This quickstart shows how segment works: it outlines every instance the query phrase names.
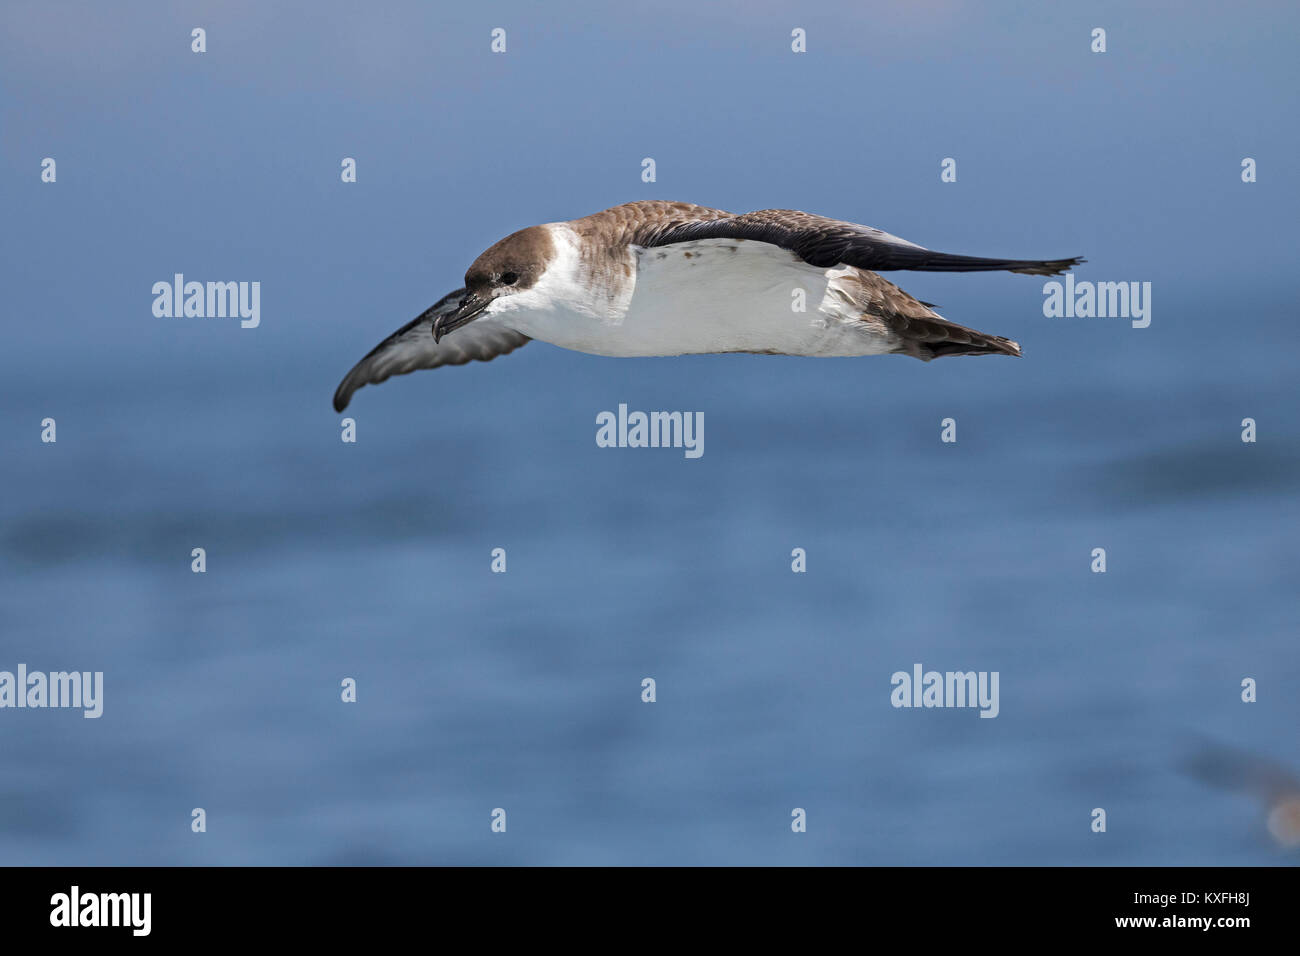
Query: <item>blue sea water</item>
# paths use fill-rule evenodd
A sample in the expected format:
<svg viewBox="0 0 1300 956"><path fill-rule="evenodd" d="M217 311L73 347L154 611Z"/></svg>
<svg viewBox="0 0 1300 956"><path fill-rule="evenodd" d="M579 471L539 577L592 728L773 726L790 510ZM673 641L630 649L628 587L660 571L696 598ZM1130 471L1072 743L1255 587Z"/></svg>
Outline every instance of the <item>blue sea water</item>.
<svg viewBox="0 0 1300 956"><path fill-rule="evenodd" d="M223 393L215 381L76 379L59 389L57 445L34 440L50 397L10 396L27 433L8 436L3 517L5 666L104 671L105 716L30 710L4 712L3 859L29 863L1139 863L1271 862L1254 805L1179 776L1175 761L1189 731L1288 754L1298 719L1294 644L1296 423L1286 354L1220 356L1260 370L1250 384L1186 378L1175 356L1147 356L1134 376L1070 376L1078 356L915 363L901 358L817 361L752 356L607 361L536 344L496 363L395 381L357 394L358 443L345 445L328 403L336 367L324 360ZM705 454L595 447L594 413L618 403L705 412ZM890 676L917 663L941 670L998 670L1001 714L891 708ZM1251 411L1262 422L1260 443L1241 443L1237 418ZM1260 681L1259 703L1239 702L1241 677ZM1107 836L1088 831L1095 806L1108 808ZM189 832L190 808L207 810L209 833ZM958 420L957 444L939 442L941 418ZM488 831L493 808L507 809L507 836ZM809 832L791 834L791 808L808 810ZM1107 573L1090 573L1092 547L1107 548ZM190 548L207 549L207 572L190 572ZM341 703L341 678L357 679L357 703ZM791 573L792 548L807 549L808 572ZM494 547L507 549L507 573L489 571ZM654 705L639 699L645 676L658 682Z"/></svg>
<svg viewBox="0 0 1300 956"><path fill-rule="evenodd" d="M1198 28L1110 9L1110 21L1146 51L1091 79L1089 59L1024 94L1044 109L924 112L930 84L962 83L991 102L1076 44L1084 19L1023 19L1004 49L996 23L887 23L897 47L950 44L886 66L945 71L872 106L855 155L816 156L811 127L839 115L835 102L799 103L800 82L821 90L866 58L843 45L790 76L787 14L766 9L738 35L703 13L676 26L595 19L573 36L509 7L518 56L497 66L447 33L488 34L470 15L409 11L450 63L418 57L401 22L366 21L357 43L392 51L395 64L354 54L347 12L309 29L248 10L209 16L212 50L195 65L186 46L189 24L128 4L131 42L161 62L128 67L130 48L72 43L91 66L61 61L54 14L23 7L26 53L7 58L6 347L0 359L0 669L104 671L104 716L53 710L0 710L0 864L1270 864L1294 861L1269 841L1257 802L1182 774L1180 760L1204 738L1300 767L1296 527L1300 447L1293 270L1294 189L1238 181L1240 156L1295 154L1295 128L1260 123L1290 95L1264 83L1248 106L1193 122L1187 97L1231 98L1178 38ZM1043 317L1041 278L890 274L952 319L1021 341L1024 359L594 358L535 343L493 362L402 377L354 396L358 441L347 445L329 401L339 377L378 340L454 286L472 255L513 228L653 195L744 209L786 204L861 220L955 253L1089 256L1080 279L1153 281L1153 323ZM564 124L558 107L504 108L526 149L509 150L493 104L536 90L600 111L617 93L586 81L572 58L647 60L662 49L684 62L713 49L716 70L765 68L748 99L675 120L658 98L600 131ZM153 317L149 287L179 271L197 279L262 281L262 323ZM1000 713L891 707L891 674L924 668L1000 672ZM595 416L618 408L703 412L706 451L597 448ZM1247 60L1268 79L1274 40L1227 33L1222 73ZM880 154L871 130L910 123L917 139ZM937 159L952 150L964 177L943 193ZM648 28L647 49L612 49L604 38ZM356 187L337 183L338 157L361 153ZM304 79L291 70L310 44L326 68ZM60 157L58 184L39 183L39 157ZM660 182L640 184L640 157L660 157ZM39 55L68 68L42 88ZM254 57L252 32L290 62ZM43 418L57 420L57 443L39 441ZM765 147L764 122L794 131ZM942 419L957 420L957 443L940 442ZM806 549L807 573L791 573L792 548ZM807 810L807 833L790 832L794 807ZM507 573L491 573L492 549L506 549ZM507 833L490 832L493 809L507 810ZM207 833L190 832L194 807L207 811ZM190 572L194 547L206 548L207 572ZM1095 807L1107 809L1107 833L1090 831ZM1258 442L1240 441L1245 417L1258 422ZM341 702L342 679L356 679L357 702ZM1258 702L1241 702L1246 677L1258 681ZM1046 109L1066 95L1073 117Z"/></svg>

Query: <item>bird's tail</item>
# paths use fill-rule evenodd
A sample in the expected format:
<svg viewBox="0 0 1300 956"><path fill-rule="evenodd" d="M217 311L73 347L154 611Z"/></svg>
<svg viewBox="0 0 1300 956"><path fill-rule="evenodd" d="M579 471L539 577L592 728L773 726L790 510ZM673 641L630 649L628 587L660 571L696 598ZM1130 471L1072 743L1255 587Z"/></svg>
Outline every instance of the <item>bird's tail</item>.
<svg viewBox="0 0 1300 956"><path fill-rule="evenodd" d="M946 356L997 354L1019 357L1022 353L1019 343L1008 338L978 331L936 316L921 318L895 318L892 331L901 339L899 351L925 361Z"/></svg>
<svg viewBox="0 0 1300 956"><path fill-rule="evenodd" d="M1000 354L1018 357L1022 355L1020 344L1006 337L964 330L972 333L971 341L947 340L935 343L928 343L932 358L961 355Z"/></svg>

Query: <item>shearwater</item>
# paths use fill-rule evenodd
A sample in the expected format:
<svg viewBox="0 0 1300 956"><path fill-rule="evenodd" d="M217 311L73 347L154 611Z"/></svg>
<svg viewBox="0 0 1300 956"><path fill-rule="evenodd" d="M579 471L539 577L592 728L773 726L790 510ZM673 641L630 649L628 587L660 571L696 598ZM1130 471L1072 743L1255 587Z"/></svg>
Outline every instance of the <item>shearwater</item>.
<svg viewBox="0 0 1300 956"><path fill-rule="evenodd" d="M468 269L464 283L378 345L347 374L334 395L334 408L342 412L358 388L419 369L491 360L536 339L573 350L607 356L654 356L740 352L810 356L856 356L898 353L926 361L950 355L991 354L1020 355L1019 343L948 321L876 272L895 270L955 272L1003 270L1030 275L1058 275L1084 260L1078 257L1044 260L972 257L935 252L874 228L793 210L765 210L739 215L682 202L651 200L624 204L578 219L529 227L505 237L479 256ZM808 312L794 308L802 289Z"/></svg>

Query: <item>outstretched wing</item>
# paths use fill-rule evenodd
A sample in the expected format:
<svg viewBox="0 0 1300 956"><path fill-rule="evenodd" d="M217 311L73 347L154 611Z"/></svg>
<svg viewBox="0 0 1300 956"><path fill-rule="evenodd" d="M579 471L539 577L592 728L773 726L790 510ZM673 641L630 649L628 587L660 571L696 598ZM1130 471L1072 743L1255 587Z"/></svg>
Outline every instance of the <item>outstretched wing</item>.
<svg viewBox="0 0 1300 956"><path fill-rule="evenodd" d="M941 253L930 250L874 228L793 210L767 209L736 216L708 209L696 220L671 219L666 222L645 221L632 239L639 245L651 247L702 239L744 239L770 243L789 250L811 265L824 268L842 264L875 271L902 270L954 272L1003 270L1032 275L1057 275L1084 261L1081 257L1047 260L988 258Z"/></svg>
<svg viewBox="0 0 1300 956"><path fill-rule="evenodd" d="M440 315L449 313L456 308L465 291L459 289L443 298L419 316L388 337L352 368L339 385L333 400L334 410L341 412L346 408L354 392L365 385L381 383L390 377L422 369L464 364L472 360L487 361L512 351L531 340L528 336L491 321L473 322L443 337L440 342L435 342L432 332L433 321Z"/></svg>

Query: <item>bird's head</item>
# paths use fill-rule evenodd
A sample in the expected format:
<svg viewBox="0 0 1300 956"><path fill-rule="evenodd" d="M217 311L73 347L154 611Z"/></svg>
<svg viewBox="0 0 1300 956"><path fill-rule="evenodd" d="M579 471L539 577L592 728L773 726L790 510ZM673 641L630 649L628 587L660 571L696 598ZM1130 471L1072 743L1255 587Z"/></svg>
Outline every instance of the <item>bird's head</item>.
<svg viewBox="0 0 1300 956"><path fill-rule="evenodd" d="M432 327L435 340L485 314L489 315L502 310L503 300L532 288L542 276L555 254L554 245L549 231L543 226L533 226L512 234L494 244L476 259L465 274L465 293L455 310L437 319Z"/></svg>

